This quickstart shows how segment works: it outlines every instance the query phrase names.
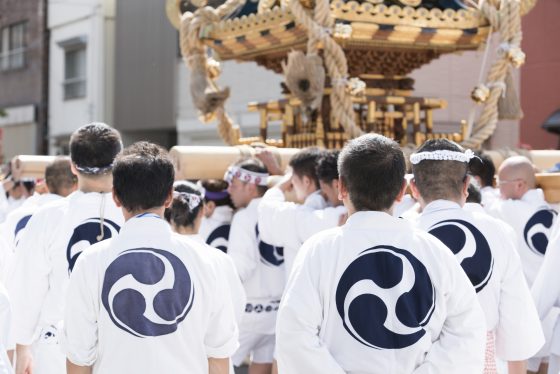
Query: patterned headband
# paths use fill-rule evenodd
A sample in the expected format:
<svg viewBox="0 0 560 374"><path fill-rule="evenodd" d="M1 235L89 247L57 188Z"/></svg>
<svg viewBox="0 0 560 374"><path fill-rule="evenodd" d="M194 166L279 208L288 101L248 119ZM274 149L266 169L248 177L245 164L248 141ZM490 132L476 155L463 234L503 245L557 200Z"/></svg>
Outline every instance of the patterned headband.
<svg viewBox="0 0 560 374"><path fill-rule="evenodd" d="M173 197L176 198L181 198L185 199L188 205L190 211L192 211L198 207L201 203L202 201L202 197L196 194L184 192L174 191L173 193Z"/></svg>
<svg viewBox="0 0 560 374"><path fill-rule="evenodd" d="M423 152L412 154L410 157L410 161L414 166L424 160L434 160L453 161L457 161L467 163L472 159L475 155L473 151L468 148L464 153L460 152L445 150L439 150L428 152Z"/></svg>
<svg viewBox="0 0 560 374"><path fill-rule="evenodd" d="M224 176L224 180L231 184L234 177L237 178L243 182L255 184L259 186L267 186L268 173L260 173L251 171L235 166L229 167Z"/></svg>
<svg viewBox="0 0 560 374"><path fill-rule="evenodd" d="M75 163L76 170L77 170L81 173L89 175L97 175L104 174L108 172L112 169L114 164L112 163L109 165L101 167L96 167L80 166L76 164Z"/></svg>

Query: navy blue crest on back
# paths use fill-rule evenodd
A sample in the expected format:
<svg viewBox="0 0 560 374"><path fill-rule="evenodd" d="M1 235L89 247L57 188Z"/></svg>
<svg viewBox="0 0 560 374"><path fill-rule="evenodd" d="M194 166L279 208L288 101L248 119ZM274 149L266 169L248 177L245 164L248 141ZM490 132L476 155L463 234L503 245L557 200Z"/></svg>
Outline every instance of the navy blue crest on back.
<svg viewBox="0 0 560 374"><path fill-rule="evenodd" d="M428 323L435 309L435 291L426 267L408 251L391 246L381 245L362 251L358 256L346 269L339 280L336 292L336 306L346 331L356 340L362 344L374 349L399 349L408 347L419 341L426 333L424 328Z"/></svg>
<svg viewBox="0 0 560 374"><path fill-rule="evenodd" d="M19 239L18 235L27 225L32 215L27 215L23 217L17 222L14 232L14 237L15 245L17 246Z"/></svg>
<svg viewBox="0 0 560 374"><path fill-rule="evenodd" d="M66 249L69 273L72 271L76 261L83 250L100 241L108 239L117 235L120 229L118 225L112 221L107 219L103 219L103 234L101 238L101 222L100 218L90 218L80 223L74 230Z"/></svg>
<svg viewBox="0 0 560 374"><path fill-rule="evenodd" d="M428 231L442 242L452 251L475 288L476 292L480 292L488 283L493 272L494 259L489 245L487 240L481 232L472 224L463 220L455 220L451 219L440 222L432 226Z"/></svg>
<svg viewBox="0 0 560 374"><path fill-rule="evenodd" d="M273 246L261 240L259 232L258 225L255 228L256 235L261 261L263 263L269 266L281 266L284 262L283 247L279 247Z"/></svg>
<svg viewBox="0 0 560 374"><path fill-rule="evenodd" d="M555 219L558 213L551 209L540 209L527 221L523 231L523 236L526 244L533 252L539 255L544 255L548 245L548 235Z"/></svg>
<svg viewBox="0 0 560 374"><path fill-rule="evenodd" d="M230 231L230 224L225 224L218 227L211 232L206 241L206 244L221 250L222 252L227 253L228 243Z"/></svg>
<svg viewBox="0 0 560 374"><path fill-rule="evenodd" d="M120 329L137 337L152 337L170 334L176 331L189 312L193 304L195 294L193 282L185 265L179 258L169 251L150 248L137 248L122 252L106 269L103 282L101 296L102 303L113 323Z"/></svg>

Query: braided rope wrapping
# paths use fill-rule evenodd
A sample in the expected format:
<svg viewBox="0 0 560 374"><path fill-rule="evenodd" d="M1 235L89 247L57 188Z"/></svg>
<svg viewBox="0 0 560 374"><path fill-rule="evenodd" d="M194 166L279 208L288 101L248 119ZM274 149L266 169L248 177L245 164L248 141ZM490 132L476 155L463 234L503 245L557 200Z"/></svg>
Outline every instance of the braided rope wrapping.
<svg viewBox="0 0 560 374"><path fill-rule="evenodd" d="M364 133L356 124L355 119L354 110L350 95L346 92L346 83L348 79L348 70L346 57L341 47L329 34L328 30L332 30L334 22L330 14L330 6L328 0L316 0L312 19L309 14L303 7L299 0L290 0L288 6L297 22L303 26L308 32L308 53L317 53L319 43L322 45L324 58L327 72L330 77L332 86L332 92L330 96L331 104L331 123L339 123L344 129L349 138L354 138Z"/></svg>
<svg viewBox="0 0 560 374"><path fill-rule="evenodd" d="M504 91L505 80L509 70L512 65L518 67L515 61L513 61L508 52L514 50L522 54L520 49L522 40L521 21L522 11L528 12L537 0L526 0L521 3L520 0L503 0L500 4L488 1L482 4L481 11L489 21L493 29L499 30L500 40L500 50L496 58L488 73L486 81L492 83L487 85L490 90L489 97L485 102L481 113L479 119L474 126L472 133L469 138L463 141L463 146L470 148L480 148L484 142L492 136L497 126L498 119L498 102ZM507 46L508 50L504 50L504 46Z"/></svg>
<svg viewBox="0 0 560 374"><path fill-rule="evenodd" d="M202 38L208 26L219 21L244 4L246 0L228 0L217 8L207 6L197 9L194 13L188 12L182 15L180 29L180 48L185 63L191 72L191 81L190 86L194 104L206 120L216 117L218 121L218 132L221 138L229 145L238 144L240 136L239 128L225 112L225 101L229 96L229 88L220 90L214 81L217 74L216 69L210 64L206 48L202 42Z"/></svg>

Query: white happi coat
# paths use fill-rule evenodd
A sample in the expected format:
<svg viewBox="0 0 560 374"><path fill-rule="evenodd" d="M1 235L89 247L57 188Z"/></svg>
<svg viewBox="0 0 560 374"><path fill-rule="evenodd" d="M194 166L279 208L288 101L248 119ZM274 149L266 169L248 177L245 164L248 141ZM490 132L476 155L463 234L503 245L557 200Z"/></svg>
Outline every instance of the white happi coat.
<svg viewBox="0 0 560 374"><path fill-rule="evenodd" d="M529 288L524 277L513 230L506 224L483 213L468 211L455 202L444 200L436 200L426 206L418 220L418 227L440 239L454 255L471 281L477 292L478 299L485 313L487 330L495 334L496 356L505 361L519 361L528 359L538 352L544 343L544 336L541 327L540 320L530 294Z"/></svg>
<svg viewBox="0 0 560 374"><path fill-rule="evenodd" d="M231 257L224 253L220 250L205 243L203 239L198 233L194 235L187 235L186 237L198 243L197 249L204 249L203 255L208 256L214 261L216 261L221 272L224 276L227 282L226 286L230 289L225 294L230 295L236 319L237 324L240 325L246 306L247 297L246 299L245 290L237 272L235 265Z"/></svg>
<svg viewBox="0 0 560 374"><path fill-rule="evenodd" d="M11 313L10 302L7 291L0 282L0 374L13 374L14 371L7 355L7 349L13 349L13 347L9 347L9 343L11 323Z"/></svg>
<svg viewBox="0 0 560 374"><path fill-rule="evenodd" d="M358 212L351 215L345 225L319 233L304 243L296 259L280 308L277 327L277 358L280 373L333 374L397 373L466 374L481 373L483 369L486 332L484 317L473 288L460 266L448 249L433 236L416 229L408 222L383 212Z"/></svg>
<svg viewBox="0 0 560 374"><path fill-rule="evenodd" d="M203 217L199 230L199 236L203 239L205 243L226 253L227 252L231 222L233 215L233 209L229 206L217 206L214 210L212 216L208 218Z"/></svg>
<svg viewBox="0 0 560 374"><path fill-rule="evenodd" d="M498 200L486 210L489 214L509 224L515 230L519 244L519 251L524 273L530 287L532 285L542 263L548 243L548 239L552 230L553 225L556 220L557 214L545 200L542 189L533 189L525 193L521 199L517 200Z"/></svg>
<svg viewBox="0 0 560 374"><path fill-rule="evenodd" d="M283 248L271 245L261 239L257 222L257 209L262 200L258 198L252 200L247 207L240 210L234 215L231 226L228 253L232 259L245 289L247 300L247 304L240 328L242 332L249 331L262 334L274 334L276 316L284 285L284 261Z"/></svg>
<svg viewBox="0 0 560 374"><path fill-rule="evenodd" d="M265 193L259 206L258 223L262 238L267 242L284 248L284 257L286 269L286 278L288 278L296 255L303 242L313 235L321 231L338 226L342 216L346 214L345 206L314 208L316 204L310 203L306 200L303 205L285 201L285 196L279 188L272 188ZM317 195L313 194L311 200L315 200Z"/></svg>
<svg viewBox="0 0 560 374"><path fill-rule="evenodd" d="M489 186L485 186L487 187L483 187L480 189L481 199L481 204L485 207L489 207L496 201L500 199L500 192L498 188L491 187Z"/></svg>
<svg viewBox="0 0 560 374"><path fill-rule="evenodd" d="M559 269L560 263L560 222L556 221L541 268L532 286L532 294L539 314L542 320L546 320L551 313L557 312L560 307L560 273ZM560 357L560 323L557 321L554 330L554 335L551 339L551 344L550 351Z"/></svg>
<svg viewBox="0 0 560 374"><path fill-rule="evenodd" d="M44 205L62 198L60 195L52 194L48 193L43 195L33 196L29 198L19 207L11 211L7 216L5 221L2 225L2 235L12 246L14 250L17 244L25 231L25 228L29 220L35 211Z"/></svg>
<svg viewBox="0 0 560 374"><path fill-rule="evenodd" d="M57 368L61 365L64 371L65 360L52 365L42 360L54 360L53 353L41 354L42 349L61 353L59 349L52 349L57 346L58 336L64 315L65 299L70 273L79 255L91 245L99 241L116 236L124 220L122 212L114 203L110 193L87 193L76 191L67 197L44 205L35 212L28 223L24 234L20 240L15 257L14 276L9 290L11 295L14 314L14 339L16 343L26 345L34 344L36 348L34 360L34 373L51 372L59 372Z"/></svg>
<svg viewBox="0 0 560 374"><path fill-rule="evenodd" d="M208 373L207 357L228 358L237 348L237 328L226 281L216 260L204 254L207 249L194 241L173 232L167 222L153 214L142 214L127 220L117 237L96 244L81 255L71 276L68 292L63 339L63 346L70 361L81 366L93 365L93 373L177 373L186 372L196 374Z"/></svg>

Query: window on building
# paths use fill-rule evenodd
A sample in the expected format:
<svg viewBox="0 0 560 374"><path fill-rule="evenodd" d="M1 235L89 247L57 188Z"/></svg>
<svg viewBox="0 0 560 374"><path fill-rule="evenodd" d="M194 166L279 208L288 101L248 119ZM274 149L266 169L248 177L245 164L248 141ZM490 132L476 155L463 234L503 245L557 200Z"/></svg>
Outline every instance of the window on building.
<svg viewBox="0 0 560 374"><path fill-rule="evenodd" d="M0 39L0 70L5 71L22 68L25 66L26 38L26 34L27 22L21 22L2 28L0 31L1 32Z"/></svg>
<svg viewBox="0 0 560 374"><path fill-rule="evenodd" d="M64 50L64 78L63 85L64 99L67 100L71 99L82 98L86 96L86 84L87 80L86 61L86 53L87 45L85 37L78 37L58 43Z"/></svg>

